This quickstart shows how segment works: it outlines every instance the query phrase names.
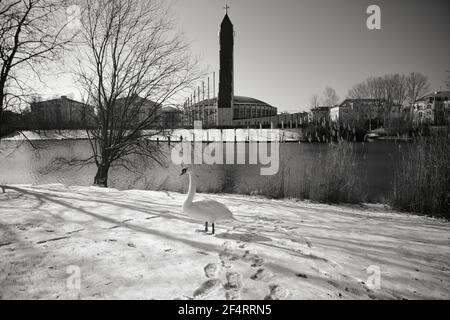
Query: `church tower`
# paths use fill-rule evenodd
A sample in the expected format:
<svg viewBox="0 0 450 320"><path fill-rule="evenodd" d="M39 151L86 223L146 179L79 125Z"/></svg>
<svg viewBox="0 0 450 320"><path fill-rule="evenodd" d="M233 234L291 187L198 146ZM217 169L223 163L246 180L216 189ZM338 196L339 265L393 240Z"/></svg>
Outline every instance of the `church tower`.
<svg viewBox="0 0 450 320"><path fill-rule="evenodd" d="M218 127L225 127L232 126L233 114L234 84L234 70L233 61L234 39L234 34L233 25L228 15L229 6L225 6L226 13L221 24L219 37L220 39L220 64L219 81L218 104Z"/></svg>

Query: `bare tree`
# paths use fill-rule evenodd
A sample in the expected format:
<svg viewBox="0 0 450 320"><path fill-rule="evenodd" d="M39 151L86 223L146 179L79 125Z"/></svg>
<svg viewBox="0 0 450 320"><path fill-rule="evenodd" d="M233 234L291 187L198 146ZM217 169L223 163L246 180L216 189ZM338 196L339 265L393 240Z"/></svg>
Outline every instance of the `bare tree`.
<svg viewBox="0 0 450 320"><path fill-rule="evenodd" d="M392 76L393 88L392 95L393 99L392 99L395 104L399 105L403 105L403 104L407 97L407 77L403 75L396 74Z"/></svg>
<svg viewBox="0 0 450 320"><path fill-rule="evenodd" d="M317 94L313 94L310 99L310 105L311 109L317 108L319 105L319 95Z"/></svg>
<svg viewBox="0 0 450 320"><path fill-rule="evenodd" d="M327 86L324 91L323 95L322 102L325 106L332 106L336 105L339 101L339 98L334 89L328 86Z"/></svg>
<svg viewBox="0 0 450 320"><path fill-rule="evenodd" d="M405 101L407 93L407 77L399 74L392 74L381 77L369 77L364 81L356 85L349 91L348 96L355 99L377 99L381 100L384 99L389 104L401 104Z"/></svg>
<svg viewBox="0 0 450 320"><path fill-rule="evenodd" d="M96 163L97 171L94 181L95 185L106 187L110 167L121 166L133 171L133 162L130 157L139 156L145 159L161 160L162 153L156 143L151 142L152 137L161 132L160 120L162 104L171 102L185 89L198 79L197 64L188 54L188 48L180 35L175 34L173 22L170 17L170 10L159 1L136 0L107 0L89 1L84 2L81 26L81 43L77 73L78 81L84 92L86 104L94 106L96 111L95 120L95 129L87 130L93 153L92 157L83 161Z"/></svg>
<svg viewBox="0 0 450 320"><path fill-rule="evenodd" d="M422 96L424 95L429 88L428 78L424 75L420 73L414 72L408 76L406 80L407 92L407 99L410 104L412 104Z"/></svg>
<svg viewBox="0 0 450 320"><path fill-rule="evenodd" d="M0 74L0 138L10 131L2 119L2 115L6 109L17 109L27 96L29 85L27 81L32 73L39 77L41 71L46 62L54 60L57 56L71 41L71 36L66 33L66 25L64 19L65 0L0 0L0 59L1 63Z"/></svg>
<svg viewBox="0 0 450 320"><path fill-rule="evenodd" d="M375 99L380 101L376 104L370 104L368 111L370 122L373 117L378 117L380 112L383 112L384 122L387 125L387 121L390 117L389 113L391 112L394 105L402 105L406 100L414 102L419 97L428 89L427 78L419 73L411 73L411 75L407 76L399 74L391 74L375 77L370 77L355 86L349 91L348 96L354 99Z"/></svg>
<svg viewBox="0 0 450 320"><path fill-rule="evenodd" d="M386 97L386 92L385 87L386 89L385 81L385 77L369 77L366 81L367 89L369 94L367 98L376 99L385 99Z"/></svg>
<svg viewBox="0 0 450 320"><path fill-rule="evenodd" d="M446 71L448 75L447 74L447 78L445 82L446 84L447 89L450 89L450 70L448 70Z"/></svg>
<svg viewBox="0 0 450 320"><path fill-rule="evenodd" d="M353 99L362 99L367 98L369 97L369 93L367 84L366 82L362 82L352 87L352 89L350 89L347 95L348 98Z"/></svg>

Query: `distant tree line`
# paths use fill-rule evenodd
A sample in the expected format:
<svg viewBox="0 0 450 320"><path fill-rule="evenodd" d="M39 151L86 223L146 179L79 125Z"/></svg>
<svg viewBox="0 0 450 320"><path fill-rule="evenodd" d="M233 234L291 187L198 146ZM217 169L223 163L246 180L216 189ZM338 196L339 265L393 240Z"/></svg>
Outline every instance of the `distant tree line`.
<svg viewBox="0 0 450 320"><path fill-rule="evenodd" d="M375 99L382 99L386 101L388 106L397 105L401 105L406 101L411 105L428 91L430 86L427 77L421 73L413 72L408 75L394 74L390 74L382 76L368 78L362 82L357 84L349 91L347 96L352 99L362 99L366 98Z"/></svg>
<svg viewBox="0 0 450 320"><path fill-rule="evenodd" d="M311 109L318 108L316 107L323 106L334 106L338 104L340 99L335 90L335 89L330 86L327 86L320 97L318 94L313 94L310 99L310 103Z"/></svg>
<svg viewBox="0 0 450 320"><path fill-rule="evenodd" d="M396 117L392 117L392 112L394 107L401 109L406 104L410 106L421 97L426 94L430 87L428 79L425 75L417 72L413 72L408 75L396 74L389 74L381 76L372 76L357 84L352 87L347 94L347 98L352 99L372 99L380 103L368 103L360 118L355 120L352 124L332 121L330 119L317 121L313 121L304 127L305 138L310 141L326 142L335 141L342 139L349 141L363 141L370 130L382 127L390 134L405 134L409 136L413 136L419 134L428 134L429 128L425 125L419 125L413 126L410 118ZM317 93L311 96L310 103L312 110L320 106L333 107L339 103L339 98L334 89L328 86L320 97ZM379 114L383 114L383 119L379 119ZM373 117L376 113L378 117Z"/></svg>

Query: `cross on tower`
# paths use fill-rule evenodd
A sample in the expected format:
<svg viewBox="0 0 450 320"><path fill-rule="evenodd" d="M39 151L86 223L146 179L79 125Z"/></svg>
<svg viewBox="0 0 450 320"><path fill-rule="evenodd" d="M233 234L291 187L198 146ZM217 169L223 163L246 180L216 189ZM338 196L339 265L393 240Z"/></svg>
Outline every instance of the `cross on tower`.
<svg viewBox="0 0 450 320"><path fill-rule="evenodd" d="M223 8L225 9L227 15L228 12L228 9L230 9L230 7L226 4Z"/></svg>

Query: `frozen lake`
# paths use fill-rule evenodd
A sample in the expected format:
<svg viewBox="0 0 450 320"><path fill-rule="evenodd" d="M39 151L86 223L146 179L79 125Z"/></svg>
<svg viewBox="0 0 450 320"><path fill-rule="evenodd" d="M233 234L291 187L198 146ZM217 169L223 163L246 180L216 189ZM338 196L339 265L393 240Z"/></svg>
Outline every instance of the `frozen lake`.
<svg viewBox="0 0 450 320"><path fill-rule="evenodd" d="M221 192L245 194L263 193L265 187L282 188L284 196L302 197L301 190L307 174L310 178L316 174L309 169L313 163L318 171L333 164L328 162L326 155L331 149L328 144L304 143L286 143L280 145L280 170L276 176L260 176L260 165L198 165L196 171L199 176L198 192ZM54 166L53 161L58 158L88 157L91 153L89 142L85 140L69 140L63 141L52 140L34 142L43 149L34 149L27 143L22 144L15 152L10 153L16 142L12 141L1 141L0 168L0 184L37 184L60 183L67 185L91 186L97 168L94 164L80 167ZM381 202L387 197L390 191L394 163L398 158L404 143L379 141L370 143L353 143L353 149L358 163L357 174L360 179L361 191L369 202ZM123 168L111 168L108 186L120 189L166 190L180 192L187 192L187 180L179 177L180 166L172 163L170 156L170 150L174 145L163 144L163 149L167 157L162 167L154 163L149 165L138 159L134 160L138 168L137 172L130 172ZM246 144L246 153L250 152Z"/></svg>
<svg viewBox="0 0 450 320"><path fill-rule="evenodd" d="M287 143L280 145L280 168L276 176L260 176L260 165L198 165L196 169L200 182L198 188L200 192L223 192L247 194L260 192L269 185L281 182L285 196L301 197L301 186L305 179L305 175L314 176L315 172L308 172L310 165L320 163L318 170L334 164L327 162L326 154L330 151L329 145L313 143ZM96 170L95 164L79 167L54 166L53 161L58 158L88 157L91 153L89 142L85 140L69 140L63 141L52 140L34 142L41 149L34 149L27 143L22 144L15 152L9 153L16 141L2 141L0 158L0 182L4 184L36 184L59 183L70 185L88 186L92 184ZM357 170L361 183L362 192L367 196L367 201L380 202L388 195L392 178L394 164L404 143L399 143L379 141L370 143L354 143L353 147L359 166ZM117 167L110 170L109 186L119 189L165 190L183 192L187 191L187 180L178 178L180 166L172 163L170 156L170 150L174 145L163 144L163 148L166 155L165 168L155 163L149 165L139 159L134 160L138 168L138 172L131 172L123 168ZM245 151L248 155L248 144Z"/></svg>

